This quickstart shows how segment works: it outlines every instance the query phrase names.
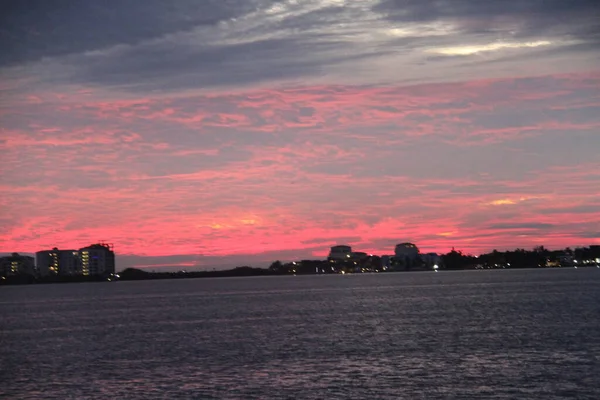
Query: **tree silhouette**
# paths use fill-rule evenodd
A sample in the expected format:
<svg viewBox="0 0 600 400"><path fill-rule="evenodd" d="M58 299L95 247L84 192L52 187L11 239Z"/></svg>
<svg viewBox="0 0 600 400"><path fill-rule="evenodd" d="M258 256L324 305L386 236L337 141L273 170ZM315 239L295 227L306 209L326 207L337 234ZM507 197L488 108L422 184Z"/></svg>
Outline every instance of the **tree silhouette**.
<svg viewBox="0 0 600 400"><path fill-rule="evenodd" d="M280 260L276 260L270 265L269 270L273 272L277 272L278 273L282 271L283 265Z"/></svg>

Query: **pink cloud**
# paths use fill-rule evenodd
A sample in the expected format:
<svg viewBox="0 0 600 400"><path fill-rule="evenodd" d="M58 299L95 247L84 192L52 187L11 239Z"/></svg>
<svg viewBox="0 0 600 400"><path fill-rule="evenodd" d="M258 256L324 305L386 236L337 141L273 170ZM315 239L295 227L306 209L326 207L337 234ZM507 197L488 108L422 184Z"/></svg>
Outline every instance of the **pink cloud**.
<svg viewBox="0 0 600 400"><path fill-rule="evenodd" d="M284 254L324 256L329 246L345 238L354 238L353 247L380 254L391 253L395 241L411 240L427 251L447 251L453 246L472 252L514 247L571 246L599 243L593 232L600 223L598 192L600 160L591 148L600 125L599 113L593 113L600 101L600 73L513 80L509 79L402 87L363 87L325 86L171 98L96 100L93 92L40 94L34 102L15 104L5 110L0 148L5 153L0 188L4 194L0 204L8 218L1 219L0 251L33 251L48 247L78 247L100 239L114 242L119 253L152 256L192 254L221 257L237 254ZM576 133L582 145L569 141Z"/></svg>

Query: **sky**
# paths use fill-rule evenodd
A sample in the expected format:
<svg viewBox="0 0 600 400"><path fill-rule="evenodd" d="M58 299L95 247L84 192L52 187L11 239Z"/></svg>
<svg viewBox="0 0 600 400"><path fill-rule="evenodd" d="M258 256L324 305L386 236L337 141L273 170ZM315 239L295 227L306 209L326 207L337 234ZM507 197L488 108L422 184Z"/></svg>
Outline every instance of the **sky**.
<svg viewBox="0 0 600 400"><path fill-rule="evenodd" d="M355 250L390 255L396 243L413 242L424 252L447 252L453 247L471 253L539 246L558 248L600 244L600 3L595 0L434 0L121 0L101 1L57 0L4 0L0 6L0 252L31 252L54 247L79 248L101 240L114 243L118 267L206 269L245 265L264 266L273 260L324 259L331 245L348 244Z"/></svg>

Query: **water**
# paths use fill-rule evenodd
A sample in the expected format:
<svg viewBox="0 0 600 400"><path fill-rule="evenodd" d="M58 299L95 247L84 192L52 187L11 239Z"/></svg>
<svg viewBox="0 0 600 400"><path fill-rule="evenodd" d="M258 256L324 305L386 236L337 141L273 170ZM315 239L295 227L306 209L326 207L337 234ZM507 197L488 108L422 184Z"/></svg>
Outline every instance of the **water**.
<svg viewBox="0 0 600 400"><path fill-rule="evenodd" d="M14 399L178 399L482 399L600 399L600 269L493 271L211 279L48 285L0 288L1 356L0 397Z"/></svg>

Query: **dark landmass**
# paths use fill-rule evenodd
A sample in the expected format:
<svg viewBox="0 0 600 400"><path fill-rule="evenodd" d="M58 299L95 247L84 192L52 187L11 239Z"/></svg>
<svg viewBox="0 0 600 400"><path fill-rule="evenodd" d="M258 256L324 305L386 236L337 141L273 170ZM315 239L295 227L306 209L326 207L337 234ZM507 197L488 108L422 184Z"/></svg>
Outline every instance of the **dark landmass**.
<svg viewBox="0 0 600 400"><path fill-rule="evenodd" d="M119 280L136 280L159 279L174 279L193 278L226 277L240 277L257 276L278 275L269 269L256 268L245 266L227 270L199 271L194 271L186 272L182 271L172 272L149 272L134 268L128 268L119 273Z"/></svg>
<svg viewBox="0 0 600 400"><path fill-rule="evenodd" d="M15 275L4 277L0 281L0 285L59 283L122 281L166 279L266 276L365 273L379 273L409 271L432 271L432 266L427 264L419 257L409 262L392 259L388 266L384 264L379 256L371 255L360 260L307 260L285 263L274 261L269 268L259 268L244 266L226 270L199 271L149 272L134 268L128 268L117 274L106 276L68 276L38 277L27 275ZM574 267L600 267L600 246L596 246L552 251L540 246L532 250L518 249L504 252L496 251L478 256L469 255L453 249L448 253L440 256L440 264L435 266L440 270L510 269Z"/></svg>
<svg viewBox="0 0 600 400"><path fill-rule="evenodd" d="M23 274L17 274L4 277L0 280L0 285L11 285L34 284L57 283L69 283L92 282L105 282L111 280L116 280L108 276L59 276L39 277Z"/></svg>

